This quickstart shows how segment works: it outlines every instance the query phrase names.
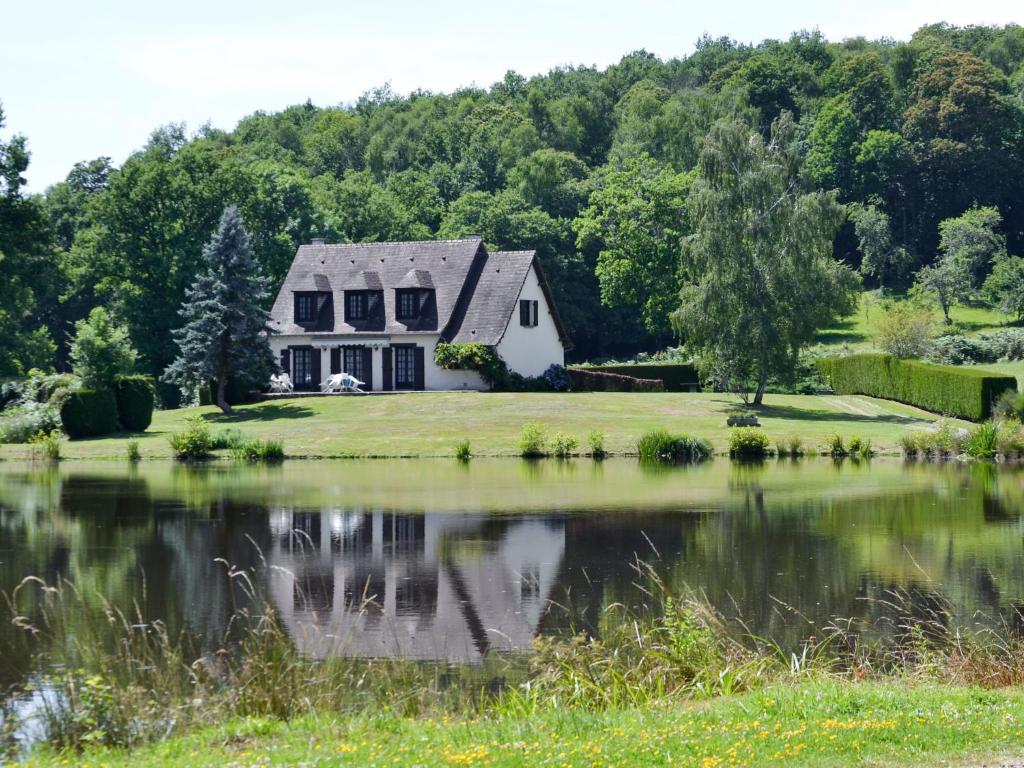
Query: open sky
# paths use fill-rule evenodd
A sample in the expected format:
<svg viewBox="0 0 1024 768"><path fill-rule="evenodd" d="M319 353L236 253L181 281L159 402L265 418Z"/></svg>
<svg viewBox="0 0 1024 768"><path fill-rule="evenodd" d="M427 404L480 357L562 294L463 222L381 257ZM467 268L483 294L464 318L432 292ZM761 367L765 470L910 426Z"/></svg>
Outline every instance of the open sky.
<svg viewBox="0 0 1024 768"><path fill-rule="evenodd" d="M942 21L963 24L1024 22L1019 0L863 0L839 3L834 0L734 0L727 2L680 0L517 0L360 0L176 0L170 4L133 0L21 0L4 4L1 19L5 34L0 50L0 99L8 121L1 134L22 133L28 137L33 160L27 177L32 192L63 179L74 162L105 155L119 163L144 143L155 126L184 121L192 130L207 122L226 129L254 110L274 110L310 99L319 106L350 102L369 89L389 82L401 94L417 88L444 92L469 83L488 87L511 68L529 77L565 63L604 66L641 47L664 58L689 54L702 32L749 42L786 37L794 30L819 28L830 40L856 36L906 38L924 24Z"/></svg>

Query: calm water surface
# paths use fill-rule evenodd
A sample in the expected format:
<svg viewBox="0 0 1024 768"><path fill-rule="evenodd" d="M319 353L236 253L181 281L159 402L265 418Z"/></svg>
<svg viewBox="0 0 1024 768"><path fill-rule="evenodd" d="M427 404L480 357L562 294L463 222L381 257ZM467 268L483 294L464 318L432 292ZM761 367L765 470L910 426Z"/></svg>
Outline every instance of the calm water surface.
<svg viewBox="0 0 1024 768"><path fill-rule="evenodd" d="M641 557L674 588L699 590L726 616L743 621L750 631L792 647L840 616L870 622L884 613L891 590L902 591L911 612L948 604L959 623L999 623L1012 628L1024 599L1024 470L986 465L923 465L892 460L837 464L823 460L742 465L719 459L702 466L651 470L629 460L556 462L415 460L289 462L277 467L139 465L66 463L53 470L0 464L0 590L8 594L27 576L67 580L125 607L137 601L145 616L218 642L242 597L225 564L248 571L258 593L276 608L298 647L310 655L388 656L477 664L490 652L526 649L537 634L596 627L603 610L612 603L643 604L634 562ZM0 685L16 684L28 677L27 660L9 654L0 659ZM0 623L0 644L15 632L7 614Z"/></svg>

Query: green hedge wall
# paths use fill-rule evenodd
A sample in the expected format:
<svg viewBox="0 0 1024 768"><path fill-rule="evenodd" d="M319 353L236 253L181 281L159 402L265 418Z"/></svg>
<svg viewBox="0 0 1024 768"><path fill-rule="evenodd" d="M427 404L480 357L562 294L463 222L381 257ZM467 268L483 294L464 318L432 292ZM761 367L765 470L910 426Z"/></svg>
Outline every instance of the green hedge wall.
<svg viewBox="0 0 1024 768"><path fill-rule="evenodd" d="M651 363L641 364L632 364L591 366L585 370L609 373L644 379L657 379L663 381L665 390L674 392L699 390L699 375L694 365L682 363Z"/></svg>
<svg viewBox="0 0 1024 768"><path fill-rule="evenodd" d="M117 376L114 384L119 424L127 431L138 432L145 431L151 423L155 400L155 387L151 378L143 375Z"/></svg>
<svg viewBox="0 0 1024 768"><path fill-rule="evenodd" d="M60 413L64 431L72 438L100 436L112 433L116 430L118 421L117 404L114 392L109 389L97 390L81 389L69 394L60 409Z"/></svg>
<svg viewBox="0 0 1024 768"><path fill-rule="evenodd" d="M817 361L821 373L837 394L861 394L894 400L916 406L929 411L974 421L982 421L990 416L993 405L1003 391L1016 389L1016 377L973 368L937 365L905 360L882 354L860 354L837 358L825 358Z"/></svg>
<svg viewBox="0 0 1024 768"><path fill-rule="evenodd" d="M658 379L644 379L603 371L599 371L592 368L569 368L567 371L573 391L654 392L665 391L664 383Z"/></svg>

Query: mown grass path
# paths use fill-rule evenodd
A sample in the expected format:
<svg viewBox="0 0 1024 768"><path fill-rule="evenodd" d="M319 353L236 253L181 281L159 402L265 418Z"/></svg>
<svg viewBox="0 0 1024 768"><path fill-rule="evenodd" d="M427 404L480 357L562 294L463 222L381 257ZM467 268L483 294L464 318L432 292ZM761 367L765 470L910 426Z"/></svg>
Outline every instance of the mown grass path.
<svg viewBox="0 0 1024 768"><path fill-rule="evenodd" d="M607 449L615 453L633 452L637 438L650 429L661 428L709 439L718 451L726 449L729 432L726 421L729 410L743 405L736 396L713 393L515 393L425 392L408 394L290 398L241 406L235 415L225 416L212 407L156 412L151 428L137 437L143 458L169 458L168 434L183 427L187 416L201 414L215 429L233 427L252 437L283 440L286 453L291 457L400 456L451 456L457 440L469 438L474 455L515 455L518 434L525 423L533 421L543 424L550 434L560 430L577 436L582 446L591 430L604 431ZM899 436L908 430L926 428L938 417L915 408L866 397L799 395L767 395L759 416L770 441L799 438L807 449L817 449L831 433L870 439L880 450L897 451ZM61 453L66 458L125 458L128 434L106 438L66 442ZM0 446L0 458L23 458L29 455L28 446Z"/></svg>
<svg viewBox="0 0 1024 768"><path fill-rule="evenodd" d="M542 766L610 768L614 766L672 766L676 768L737 768L741 766L905 766L982 764L989 755L1013 754L1024 745L1024 691L996 691L907 684L859 684L819 681L775 686L756 693L693 704L667 702L662 706L601 713L545 709L539 712L466 721L399 719L381 714L348 718L310 717L287 724L262 720L234 722L130 752L102 750L81 755L41 754L25 764L34 768L70 765L95 767L250 766L277 765L330 766Z"/></svg>

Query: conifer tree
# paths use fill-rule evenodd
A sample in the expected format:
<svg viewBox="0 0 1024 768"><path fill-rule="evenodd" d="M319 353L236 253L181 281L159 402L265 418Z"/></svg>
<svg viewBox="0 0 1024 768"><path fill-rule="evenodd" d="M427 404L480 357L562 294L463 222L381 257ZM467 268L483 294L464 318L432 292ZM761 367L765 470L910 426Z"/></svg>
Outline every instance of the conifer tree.
<svg viewBox="0 0 1024 768"><path fill-rule="evenodd" d="M267 296L268 282L259 272L241 216L235 206L229 206L222 214L217 230L204 248L202 254L206 269L186 292L187 297L179 313L185 320L184 326L173 333L181 354L164 372L164 380L192 390L211 381L215 384L214 402L225 413L233 412L227 401L227 387L230 379L256 384L263 384L277 368L269 343L269 313L261 305Z"/></svg>

